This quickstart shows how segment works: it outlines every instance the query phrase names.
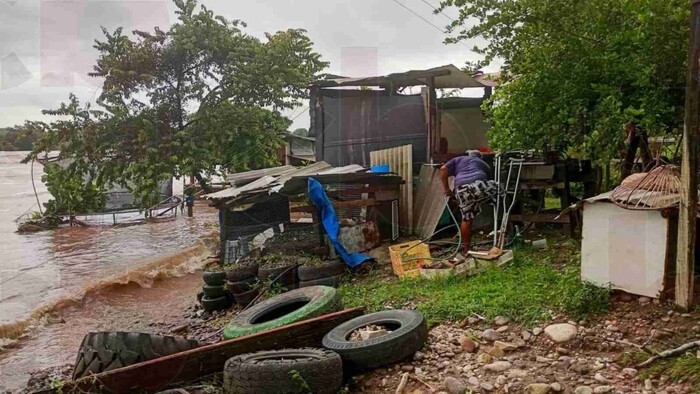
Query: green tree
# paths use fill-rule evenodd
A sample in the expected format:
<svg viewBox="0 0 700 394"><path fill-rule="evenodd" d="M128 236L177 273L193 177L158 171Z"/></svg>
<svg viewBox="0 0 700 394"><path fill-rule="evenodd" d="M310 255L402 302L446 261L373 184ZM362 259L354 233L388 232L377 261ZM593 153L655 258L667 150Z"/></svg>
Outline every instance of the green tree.
<svg viewBox="0 0 700 394"><path fill-rule="evenodd" d="M142 207L153 204L158 197L157 182L181 175L194 175L204 185L206 176L221 170L240 171L276 163L275 151L281 142L280 132L292 123L279 112L298 106L307 95L307 87L317 74L328 65L313 51L312 43L303 30L293 29L266 35L263 40L245 33L245 23L220 16L193 0L175 0L177 20L167 32L157 28L152 32L134 31L132 35L124 34L121 28L113 32L103 29L105 37L94 45L99 54L92 76L104 79L103 90L97 101L98 109L82 106L74 96L58 110L45 112L64 116L53 123L32 122L28 124L41 136L27 160L44 153L54 146L60 148L60 158L69 160L72 174L81 173L99 191L116 184L131 188Z"/></svg>
<svg viewBox="0 0 700 394"><path fill-rule="evenodd" d="M498 148L549 148L573 156L591 158L605 163L618 155L626 137L622 126L627 122L636 122L652 136L672 133L681 126L688 36L688 2L684 0L446 0L441 2L441 8L457 7L460 17L449 26L453 37L448 42L485 38L486 45L473 48L485 59L478 64L471 64L471 68L480 68L498 59L504 62L500 86L484 107L493 126L490 131L491 143Z"/></svg>

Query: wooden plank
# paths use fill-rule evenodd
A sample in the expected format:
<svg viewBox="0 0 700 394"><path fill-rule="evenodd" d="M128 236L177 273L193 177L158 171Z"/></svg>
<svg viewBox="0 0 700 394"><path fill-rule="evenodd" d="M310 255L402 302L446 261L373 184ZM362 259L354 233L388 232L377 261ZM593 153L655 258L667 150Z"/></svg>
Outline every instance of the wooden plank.
<svg viewBox="0 0 700 394"><path fill-rule="evenodd" d="M341 201L332 201L332 203L334 208L355 208L362 207L375 206L380 204L380 202L372 198L372 199L357 200ZM313 212L316 208L312 206L297 206L290 208L290 212Z"/></svg>
<svg viewBox="0 0 700 394"><path fill-rule="evenodd" d="M570 224L570 218L568 214L561 215L554 213L549 214L547 213L541 213L537 214L533 213L526 213L522 214L511 214L509 217L509 221L514 222L539 223L553 223ZM557 215L559 217L557 220Z"/></svg>
<svg viewBox="0 0 700 394"><path fill-rule="evenodd" d="M558 189L565 189L566 187L565 182L553 182L531 181L522 181L519 185L519 190L535 190Z"/></svg>
<svg viewBox="0 0 700 394"><path fill-rule="evenodd" d="M698 154L700 150L698 146L700 137L700 0L693 0L691 4L690 31L691 36L688 59L689 70L687 76L682 160L681 169L681 196L679 210L675 299L676 305L684 309L688 309L693 305L694 287L694 272L696 237L696 221L698 197L697 192Z"/></svg>
<svg viewBox="0 0 700 394"><path fill-rule="evenodd" d="M255 334L221 342L178 353L88 377L67 384L62 387L62 392L109 392L113 393L156 392L171 384L193 381L213 374L222 372L226 361L236 355L265 350L301 347L320 347L324 335L338 325L363 314L362 308L354 308L306 320Z"/></svg>

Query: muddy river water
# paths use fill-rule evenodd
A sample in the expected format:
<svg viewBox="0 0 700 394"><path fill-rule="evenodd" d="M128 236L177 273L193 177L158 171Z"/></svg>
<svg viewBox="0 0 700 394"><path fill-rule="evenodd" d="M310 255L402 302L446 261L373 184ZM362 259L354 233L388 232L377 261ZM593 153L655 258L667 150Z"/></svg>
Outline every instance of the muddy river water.
<svg viewBox="0 0 700 394"><path fill-rule="evenodd" d="M175 323L182 319L183 311L193 300L201 284L201 277L195 273L201 266L209 251L202 239L214 237L217 221L216 212L202 204L197 206L194 219L179 215L175 220L117 228L67 228L28 235L17 234L14 219L28 210L37 210L36 195L42 203L50 197L40 180L42 172L41 164L34 164L35 195L31 174L31 165L18 163L25 155L21 152L0 152L0 390L15 390L26 382L31 371L73 362L77 348L86 332L105 330L137 330L145 332L158 332L158 325Z"/></svg>

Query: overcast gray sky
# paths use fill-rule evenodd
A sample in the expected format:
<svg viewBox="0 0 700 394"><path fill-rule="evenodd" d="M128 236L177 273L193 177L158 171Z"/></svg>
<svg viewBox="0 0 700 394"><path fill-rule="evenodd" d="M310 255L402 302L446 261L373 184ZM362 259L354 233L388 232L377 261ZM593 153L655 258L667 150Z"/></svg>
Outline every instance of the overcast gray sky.
<svg viewBox="0 0 700 394"><path fill-rule="evenodd" d="M0 127L9 126L29 120L45 120L40 111L45 108L55 108L73 92L82 100L91 100L99 94L100 81L86 76L94 63L96 52L92 47L93 40L102 36L100 25L111 30L122 25L128 32L134 29L151 30L155 26L165 27L175 20L171 1L155 0L132 1L128 0L0 0ZM205 5L216 13L232 19L241 19L248 24L247 32L256 36L289 28L305 28L315 44L315 48L330 65L328 72L350 76L366 76L433 67L451 63L461 67L468 60L478 59L470 51L471 45L443 45L444 35L434 26L443 27L451 21L444 15L433 15L429 4L437 5L437 0L202 0ZM296 119L292 128L309 126L308 116L301 107L286 114ZM456 17L456 9L444 12L451 17ZM397 2L421 15L427 22L412 13Z"/></svg>

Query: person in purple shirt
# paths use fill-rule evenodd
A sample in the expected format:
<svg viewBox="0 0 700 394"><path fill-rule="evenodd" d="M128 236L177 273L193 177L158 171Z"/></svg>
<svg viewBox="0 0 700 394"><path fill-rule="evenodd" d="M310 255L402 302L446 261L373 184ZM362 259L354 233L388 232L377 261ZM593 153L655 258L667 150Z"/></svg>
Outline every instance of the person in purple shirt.
<svg viewBox="0 0 700 394"><path fill-rule="evenodd" d="M460 230L465 255L470 250L471 238L471 225L473 218L481 212L481 204L486 201L495 205L498 193L498 185L492 179L490 166L482 160L480 151L469 150L466 156L461 156L451 159L440 168L440 174L444 192L447 197L457 196L462 216ZM449 186L449 176L454 176L454 193Z"/></svg>

